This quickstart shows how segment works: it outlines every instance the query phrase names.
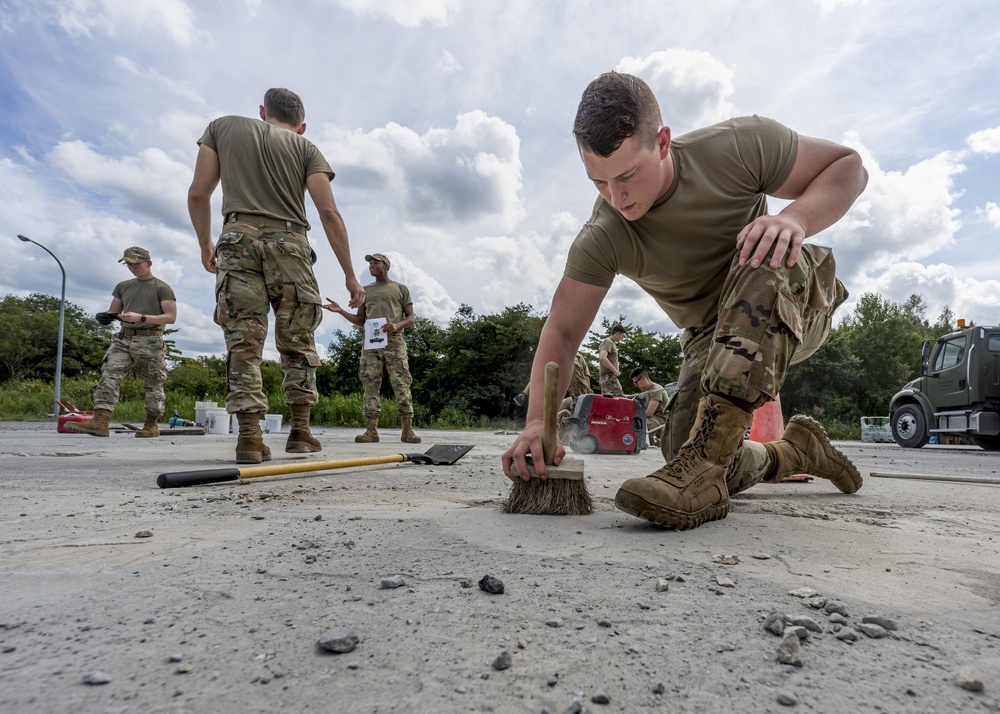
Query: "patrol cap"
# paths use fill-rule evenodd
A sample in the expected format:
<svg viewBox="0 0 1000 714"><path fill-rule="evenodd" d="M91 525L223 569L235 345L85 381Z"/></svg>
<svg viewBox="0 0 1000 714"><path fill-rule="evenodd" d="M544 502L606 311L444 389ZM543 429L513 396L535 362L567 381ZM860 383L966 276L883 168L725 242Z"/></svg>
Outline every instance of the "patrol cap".
<svg viewBox="0 0 1000 714"><path fill-rule="evenodd" d="M365 260L368 261L376 260L385 263L387 267L391 266L390 260L383 254L379 253L372 254L365 255Z"/></svg>
<svg viewBox="0 0 1000 714"><path fill-rule="evenodd" d="M137 246L133 246L125 249L123 257L117 262L129 264L135 264L151 260L149 252L145 249Z"/></svg>

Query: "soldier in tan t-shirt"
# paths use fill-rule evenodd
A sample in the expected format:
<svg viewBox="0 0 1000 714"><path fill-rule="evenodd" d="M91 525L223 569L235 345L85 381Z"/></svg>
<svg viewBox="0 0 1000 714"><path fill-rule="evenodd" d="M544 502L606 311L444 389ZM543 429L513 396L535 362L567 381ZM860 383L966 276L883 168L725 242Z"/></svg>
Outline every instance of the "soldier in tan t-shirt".
<svg viewBox="0 0 1000 714"><path fill-rule="evenodd" d="M792 473L807 473L829 479L843 492L854 493L863 483L852 463L831 445L821 425L807 417L793 416L781 440L763 445L742 441L755 409L776 397L789 365L807 357L827 338L835 308L847 298L829 249L802 242L841 219L864 189L868 176L856 151L830 142L799 135L776 122L756 116L736 118L674 139L647 84L633 76L610 71L594 80L583 93L573 128L586 172L600 194L591 217L573 243L535 354L530 393L540 394L545 363L558 362L563 385L575 350L587 333L616 275L626 275L648 293L684 333L680 342L684 358L661 444L667 464L648 476L626 480L615 497L619 509L671 528L692 528L727 515L729 496L762 480L779 480ZM525 429L501 459L508 478L526 478L525 456L542 454L542 400L530 399ZM778 213L768 214L767 195L792 201ZM566 452L559 444L553 461L558 464ZM545 477L543 458L534 458L537 470Z"/></svg>
<svg viewBox="0 0 1000 714"><path fill-rule="evenodd" d="M379 442L380 438L377 428L381 412L380 392L383 370L387 371L396 400L397 411L401 424L401 441L408 443L421 443L421 438L412 430L413 410L411 391L412 378L409 369L407 350L402 331L415 321L412 302L407 286L389 279L390 259L381 252L364 256L369 264L369 272L376 280L364 287L366 298L358 313L350 313L330 299L323 307L344 317L354 325L361 327L369 320L382 319L380 334L371 339L374 344L361 350L359 377L364 388L364 403L363 410L366 421L366 432L355 437L355 441L361 443Z"/></svg>

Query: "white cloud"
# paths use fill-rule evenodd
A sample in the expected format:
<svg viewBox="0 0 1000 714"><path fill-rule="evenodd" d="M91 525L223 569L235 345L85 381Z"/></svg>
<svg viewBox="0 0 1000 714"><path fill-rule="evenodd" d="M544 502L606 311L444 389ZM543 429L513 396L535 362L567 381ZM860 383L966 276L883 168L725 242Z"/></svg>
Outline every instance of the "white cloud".
<svg viewBox="0 0 1000 714"><path fill-rule="evenodd" d="M734 115L734 108L729 99L734 92L733 71L720 61L706 52L675 48L654 52L642 58L628 56L621 59L616 67L617 71L635 75L647 82L658 100L665 124L671 127L676 135L700 126L716 123Z"/></svg>
<svg viewBox="0 0 1000 714"><path fill-rule="evenodd" d="M447 50L442 50L441 57L438 67L443 73L448 74L459 72L462 70L462 65L452 53Z"/></svg>
<svg viewBox="0 0 1000 714"><path fill-rule="evenodd" d="M447 26L461 8L463 0L336 0L337 4L358 15L369 17L385 17L407 28L415 28L425 23L439 27Z"/></svg>
<svg viewBox="0 0 1000 714"><path fill-rule="evenodd" d="M79 184L111 195L113 200L132 210L139 211L154 218L171 217L178 226L187 222L186 193L192 174L192 168L170 158L159 148L146 149L133 156L114 158L99 154L82 141L65 141L56 145L48 157L51 163L67 172Z"/></svg>
<svg viewBox="0 0 1000 714"><path fill-rule="evenodd" d="M105 34L113 37L132 34L160 37L166 35L179 45L188 47L201 33L195 28L194 13L184 0L57 0L50 5L56 10L59 23L69 35L91 35L96 33Z"/></svg>
<svg viewBox="0 0 1000 714"><path fill-rule="evenodd" d="M478 109L458 116L454 128L436 128L419 135L413 130L394 123L367 133L344 131L336 127L325 127L320 130L317 141L341 178L334 188L338 191L342 184L360 201L377 205L376 211L395 208L399 222L431 226L470 225L485 222L500 230L513 228L525 214L519 196L521 181L520 141L513 126Z"/></svg>
<svg viewBox="0 0 1000 714"><path fill-rule="evenodd" d="M1000 127L995 127L975 132L966 139L970 150L976 153L989 154L993 154L1000 153Z"/></svg>

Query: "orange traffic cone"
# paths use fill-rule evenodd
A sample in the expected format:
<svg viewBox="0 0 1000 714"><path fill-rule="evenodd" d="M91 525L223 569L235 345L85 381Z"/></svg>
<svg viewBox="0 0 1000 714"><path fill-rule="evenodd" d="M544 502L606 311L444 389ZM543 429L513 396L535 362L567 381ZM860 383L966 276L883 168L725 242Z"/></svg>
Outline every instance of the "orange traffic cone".
<svg viewBox="0 0 1000 714"><path fill-rule="evenodd" d="M762 443L780 440L784 431L784 424L780 402L780 395L776 395L774 400L766 403L761 407L754 411L752 423L750 429L749 440Z"/></svg>

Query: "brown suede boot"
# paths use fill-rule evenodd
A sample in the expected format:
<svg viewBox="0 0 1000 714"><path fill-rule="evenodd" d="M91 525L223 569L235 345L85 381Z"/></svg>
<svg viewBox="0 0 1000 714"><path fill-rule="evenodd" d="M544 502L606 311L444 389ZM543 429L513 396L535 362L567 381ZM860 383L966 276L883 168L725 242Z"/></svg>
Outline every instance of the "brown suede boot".
<svg viewBox="0 0 1000 714"><path fill-rule="evenodd" d="M322 444L312 436L310 428L311 410L311 405L290 405L292 422L285 449L286 453L310 453L322 451Z"/></svg>
<svg viewBox="0 0 1000 714"><path fill-rule="evenodd" d="M377 430L378 422L378 417L367 417L367 425L366 432L355 437L355 442L360 443L372 443L379 442L379 435Z"/></svg>
<svg viewBox="0 0 1000 714"><path fill-rule="evenodd" d="M806 415L796 415L791 418L780 440L763 444L772 462L770 469L764 478L765 481L780 481L785 477L796 474L806 474L830 480L842 493L853 493L859 490L863 484L863 479L858 470L849 459L832 445L822 425Z"/></svg>
<svg viewBox="0 0 1000 714"><path fill-rule="evenodd" d="M681 530L694 528L708 521L725 518L728 513L729 498L726 477L747 428L751 424L752 415L722 396L710 393L700 401L696 420L690 436L671 461L647 477L631 479L622 484L615 498L618 509L661 525Z"/></svg>
<svg viewBox="0 0 1000 714"><path fill-rule="evenodd" d="M147 411L145 425L135 433L136 438L154 438L160 436L158 421L161 415L152 413Z"/></svg>
<svg viewBox="0 0 1000 714"><path fill-rule="evenodd" d="M263 412L238 412L237 417L239 425L239 432L236 447L236 463L247 464L259 463L271 460L271 453L269 448L263 441L263 436L258 422L263 418Z"/></svg>
<svg viewBox="0 0 1000 714"><path fill-rule="evenodd" d="M64 427L69 431L74 433L87 434L100 437L110 437L109 426L111 414L111 410L103 409L95 409L94 415L92 419L84 422L65 422Z"/></svg>
<svg viewBox="0 0 1000 714"><path fill-rule="evenodd" d="M414 433L412 427L412 416L405 416L400 418L401 420L401 441L407 443L421 443L421 438Z"/></svg>

